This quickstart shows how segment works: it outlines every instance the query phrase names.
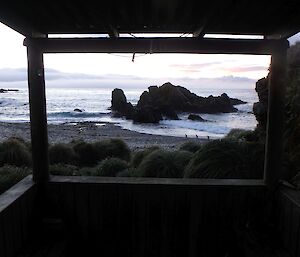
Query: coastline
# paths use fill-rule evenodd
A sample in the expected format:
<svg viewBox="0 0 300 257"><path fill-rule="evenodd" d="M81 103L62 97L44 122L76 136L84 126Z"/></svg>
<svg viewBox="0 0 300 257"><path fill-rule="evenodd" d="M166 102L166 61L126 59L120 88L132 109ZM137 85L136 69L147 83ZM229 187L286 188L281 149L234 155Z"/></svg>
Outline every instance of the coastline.
<svg viewBox="0 0 300 257"><path fill-rule="evenodd" d="M193 141L203 143L209 140L205 138L190 138L170 136L155 135L137 132L121 128L121 127L115 124L103 122L99 123L95 122L80 122L76 123L48 124L48 135L49 143L68 143L73 140L79 140L81 139L90 142L99 140L103 140L111 138L121 138L126 142L131 150L137 150L152 146L157 145L164 149L178 149L181 144L188 141ZM20 137L27 141L31 140L29 123L14 123L0 122L0 141L3 141L11 137Z"/></svg>

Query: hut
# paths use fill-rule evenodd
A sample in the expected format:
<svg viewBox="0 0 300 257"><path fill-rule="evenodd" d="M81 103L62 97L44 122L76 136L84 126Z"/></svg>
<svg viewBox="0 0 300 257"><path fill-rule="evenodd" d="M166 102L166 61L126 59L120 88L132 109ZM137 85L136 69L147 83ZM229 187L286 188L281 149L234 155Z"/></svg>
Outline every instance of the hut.
<svg viewBox="0 0 300 257"><path fill-rule="evenodd" d="M279 185L279 181L284 177L281 167L282 153L283 110L285 86L287 38L300 31L300 4L295 0L281 1L236 0L222 1L167 0L137 1L85 1L81 2L65 0L56 1L17 0L0 2L0 21L26 37L24 44L27 48L28 58L28 77L33 164L33 176L28 177L0 196L0 257L25 256L118 256L240 256L265 256L248 247L242 232L252 223L261 228L267 219L273 218L275 237L281 247L273 255L300 256L300 193ZM264 180L150 179L116 178L58 177L49 175L47 121L43 57L44 53L163 53L272 55L271 66ZM235 39L203 38L208 34L261 35L262 39ZM129 33L190 34L194 37L120 37ZM88 38L52 38L51 34L106 34L110 37ZM262 229L261 236L267 231Z"/></svg>

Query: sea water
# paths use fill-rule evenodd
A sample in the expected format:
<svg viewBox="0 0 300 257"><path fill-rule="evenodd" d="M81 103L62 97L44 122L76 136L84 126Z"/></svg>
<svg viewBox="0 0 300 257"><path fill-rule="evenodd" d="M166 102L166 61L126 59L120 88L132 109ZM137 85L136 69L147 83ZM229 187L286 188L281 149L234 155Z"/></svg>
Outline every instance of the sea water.
<svg viewBox="0 0 300 257"><path fill-rule="evenodd" d="M120 118L113 118L109 109L111 105L111 88L47 88L46 92L47 104L47 115L49 124L73 123L86 121L115 123L123 128L143 133L185 137L203 137L220 138L227 134L231 129L236 128L251 130L255 128L257 123L255 117L252 112L253 103L258 101L256 93L254 89L192 89L191 91L200 96L219 95L225 92L230 97L240 99L247 102L247 104L234 106L239 110L234 113L208 114L201 114L200 116L209 122L192 121L187 119L189 113L183 113L179 115L180 120L164 120L157 124L134 124L132 121ZM0 93L0 122L29 122L28 90L24 87L15 92ZM124 89L127 98L132 104L136 104L140 95L145 89L141 88L131 89ZM73 110L77 108L83 112L77 112Z"/></svg>

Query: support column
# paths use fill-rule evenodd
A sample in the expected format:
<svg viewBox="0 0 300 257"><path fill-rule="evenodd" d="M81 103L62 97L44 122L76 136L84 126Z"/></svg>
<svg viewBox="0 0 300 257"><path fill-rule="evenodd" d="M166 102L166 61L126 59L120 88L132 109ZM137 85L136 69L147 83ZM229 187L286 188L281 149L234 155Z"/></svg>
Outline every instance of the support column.
<svg viewBox="0 0 300 257"><path fill-rule="evenodd" d="M279 179L282 179L284 175L282 168L283 142L284 116L285 91L286 85L286 59L287 55L288 41L282 47L273 52L271 59L271 65L269 77L269 99L268 108L267 131L266 139L265 162L264 179L266 183L270 188L274 188L277 184Z"/></svg>
<svg viewBox="0 0 300 257"><path fill-rule="evenodd" d="M47 123L46 107L45 86L44 72L43 55L37 44L31 44L27 46L28 70L28 78L29 96L30 114L31 136L32 149L33 167L33 180L40 184L49 180L49 176L48 142Z"/></svg>

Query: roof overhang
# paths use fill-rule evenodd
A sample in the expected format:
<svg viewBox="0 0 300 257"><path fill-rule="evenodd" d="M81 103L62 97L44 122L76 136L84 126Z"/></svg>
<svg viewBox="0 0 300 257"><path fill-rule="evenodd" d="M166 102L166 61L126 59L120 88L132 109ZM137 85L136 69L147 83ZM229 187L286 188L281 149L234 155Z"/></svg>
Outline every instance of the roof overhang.
<svg viewBox="0 0 300 257"><path fill-rule="evenodd" d="M80 1L61 0L57 1L53 0L38 1L34 0L21 0L9 1L3 0L0 5L0 21L27 37L42 37L52 33L57 34L108 34L112 37L117 37L121 33L190 33L199 37L205 34L230 34L261 35L267 38L287 38L300 31L300 2L296 0L275 1L259 0L215 0L207 1L185 0L134 0L94 1L90 0Z"/></svg>

